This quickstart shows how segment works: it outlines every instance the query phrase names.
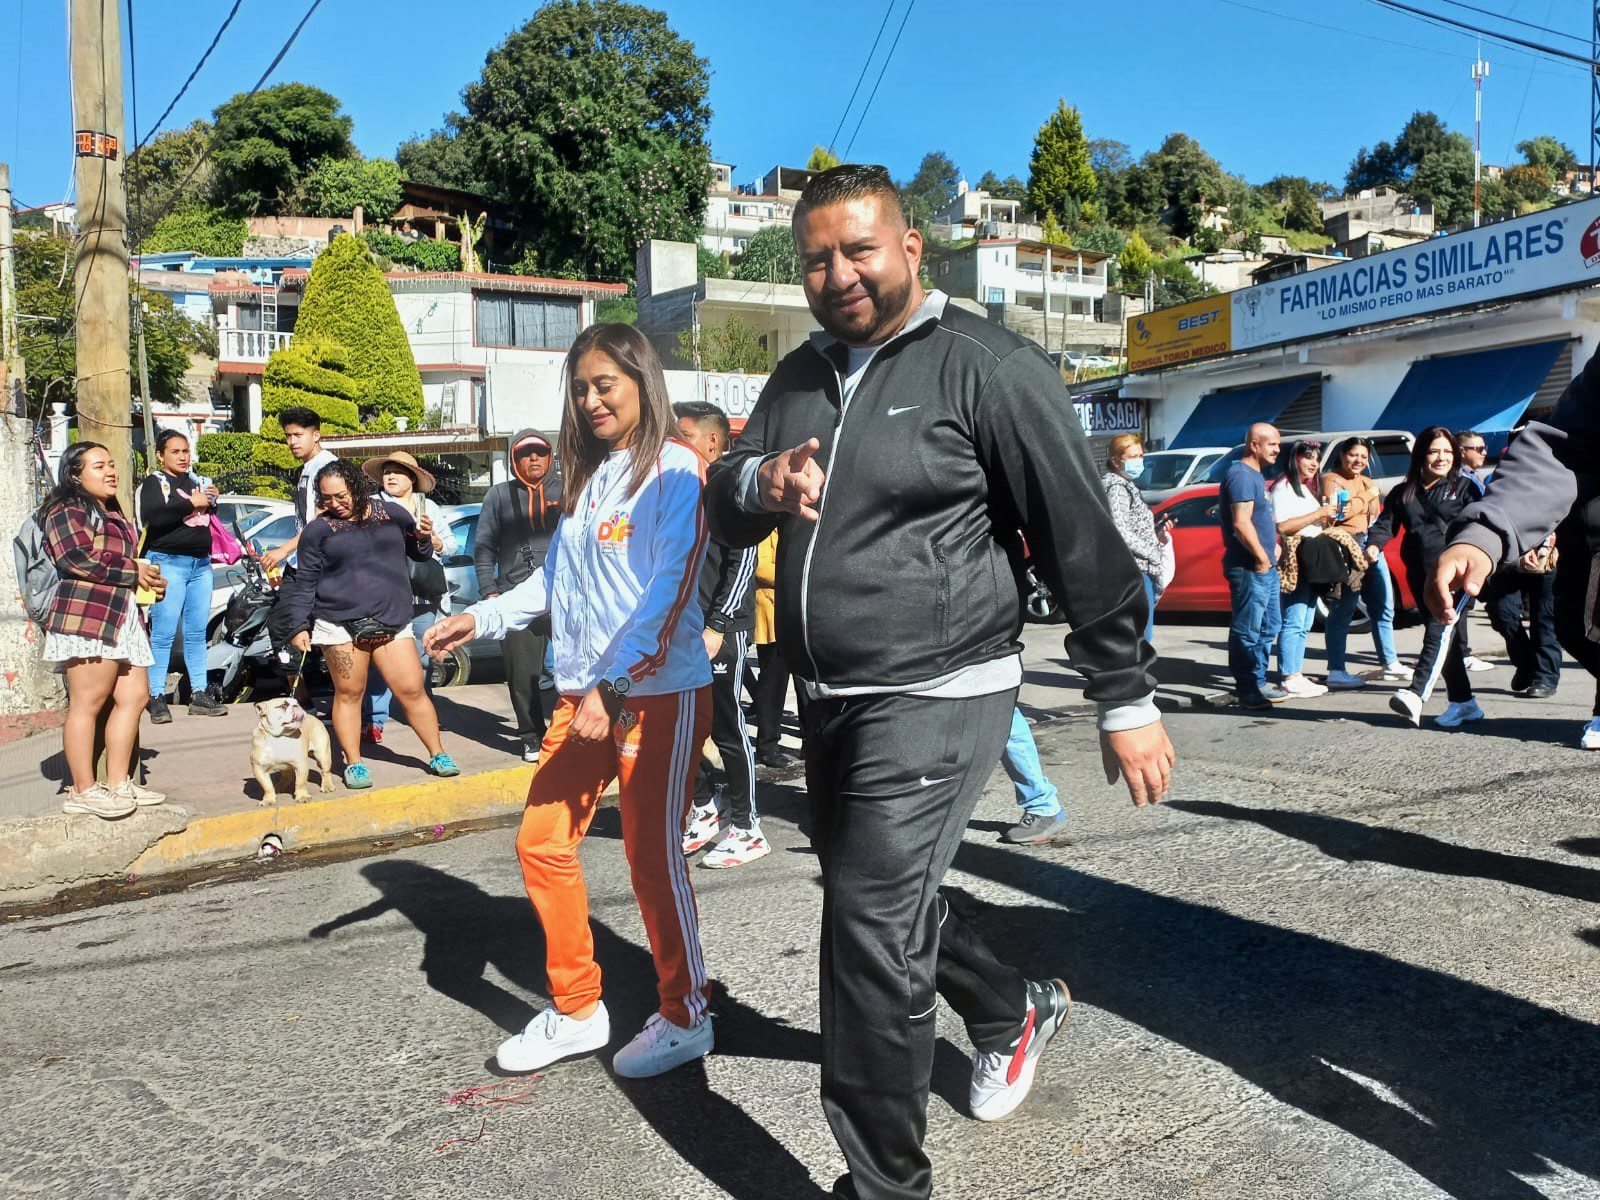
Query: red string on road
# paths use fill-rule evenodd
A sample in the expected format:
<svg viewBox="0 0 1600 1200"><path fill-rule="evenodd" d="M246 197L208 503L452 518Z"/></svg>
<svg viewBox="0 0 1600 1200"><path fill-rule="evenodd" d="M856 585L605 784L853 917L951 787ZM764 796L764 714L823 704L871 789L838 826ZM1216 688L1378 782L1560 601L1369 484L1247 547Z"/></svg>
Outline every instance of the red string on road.
<svg viewBox="0 0 1600 1200"><path fill-rule="evenodd" d="M498 1095L503 1089L533 1083L543 1078L539 1073L531 1076L503 1080L493 1083L473 1086L448 1093L444 1102L451 1109L497 1109L530 1104L536 1089L530 1086L508 1095ZM448 1139L435 1147L435 1152L440 1153L454 1147L476 1145L486 1134L487 1116L481 1119L479 1131L473 1135Z"/></svg>

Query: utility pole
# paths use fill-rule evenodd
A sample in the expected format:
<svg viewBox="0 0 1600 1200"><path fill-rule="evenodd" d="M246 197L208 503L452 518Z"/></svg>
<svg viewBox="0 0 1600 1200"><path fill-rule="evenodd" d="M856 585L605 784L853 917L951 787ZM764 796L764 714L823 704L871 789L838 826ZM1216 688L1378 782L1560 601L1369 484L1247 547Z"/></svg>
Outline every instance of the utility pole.
<svg viewBox="0 0 1600 1200"><path fill-rule="evenodd" d="M80 438L105 444L119 467L119 498L129 512L132 485L128 254L125 240L126 206L123 170L123 80L119 4L102 0L71 0L71 46L76 166L77 251L75 259L77 416Z"/></svg>
<svg viewBox="0 0 1600 1200"><path fill-rule="evenodd" d="M1600 167L1600 65L1596 65L1591 67L1591 105L1590 128L1591 133L1588 159L1589 169L1588 194L1592 196L1596 193L1596 169ZM1591 62L1600 64L1600 1L1595 0L1591 40Z"/></svg>
<svg viewBox="0 0 1600 1200"><path fill-rule="evenodd" d="M1474 179L1474 195L1473 225L1476 229L1481 223L1480 189L1482 164L1482 81L1489 75L1489 63L1481 58L1481 45L1480 52L1472 68L1472 77L1475 89Z"/></svg>
<svg viewBox="0 0 1600 1200"><path fill-rule="evenodd" d="M10 169L8 164L0 163L0 412L25 415L23 364L18 347L17 296L14 265L13 200L10 188Z"/></svg>

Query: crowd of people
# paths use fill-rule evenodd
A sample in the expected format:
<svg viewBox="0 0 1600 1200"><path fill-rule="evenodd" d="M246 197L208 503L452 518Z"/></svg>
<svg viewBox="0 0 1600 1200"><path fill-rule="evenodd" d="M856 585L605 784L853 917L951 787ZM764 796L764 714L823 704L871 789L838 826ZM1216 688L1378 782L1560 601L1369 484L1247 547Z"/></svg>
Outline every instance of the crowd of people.
<svg viewBox="0 0 1600 1200"><path fill-rule="evenodd" d="M1019 1108L1072 1003L1064 980L1027 978L995 955L944 894L943 881L995 762L1014 779L1020 819L1006 841L1048 841L1066 822L1018 702L1025 573L1042 579L1066 623L1065 646L1094 706L1105 767L1139 808L1165 799L1177 760L1155 704L1154 606L1174 567L1170 527L1155 520L1137 492L1145 448L1127 435L1095 463L1056 370L1036 346L921 286L921 240L883 168L845 165L814 175L795 208L794 231L806 298L821 331L780 362L738 439L715 407L670 404L660 358L631 325L596 324L580 333L566 357L564 408L557 444L530 430L511 440L509 477L484 497L473 554L481 599L455 613L434 569L452 548L429 472L400 453L357 466L323 448L315 412L289 408L278 417L301 470L295 493L299 534L265 557L285 578L271 624L277 643L327 663L346 787L371 787L361 744L380 739L390 694L428 750L430 772L453 776L423 666L478 637L502 640L517 738L534 771L515 849L543 936L551 1004L496 1050L501 1068L522 1073L606 1047L612 1038L578 851L607 786L617 782L626 861L656 970L658 1008L611 1062L617 1076L652 1077L708 1054L716 1039L689 857L704 849L706 867L746 866L766 854L755 767L789 763L779 739L792 674L823 895L819 951L822 1105L848 1166L833 1194L870 1200L928 1197L934 1170L923 1148L939 996L963 1019L973 1046L969 1101L974 1118L997 1121ZM1587 571L1591 522L1556 519L1587 504L1576 463L1600 444L1599 367L1591 362L1548 426L1529 427L1485 495L1481 436L1424 430L1403 481L1381 497L1359 438L1330 449L1256 424L1221 486L1223 566L1232 602L1227 654L1242 706L1252 710L1366 685L1345 658L1355 604L1364 601L1394 711L1416 725L1438 678L1446 680L1445 727L1480 720L1459 614L1478 596L1507 638L1524 692L1548 695L1564 644L1595 625L1568 561ZM196 716L216 708L190 640L210 587L200 529L217 491L191 473L187 440L164 433L140 492L146 541L117 503L118 464L93 442L70 447L38 521L61 578L45 621L45 656L68 676L67 810L111 819L164 799L132 779L131 746L142 712L166 721L166 658L181 635ZM1412 594L1429 602L1422 652L1409 669L1396 656L1386 547L1404 532L1400 562ZM1304 669L1317 604L1328 608L1326 684ZM105 712L106 782L94 776L93 729ZM1584 743L1600 747L1600 697ZM757 723L752 737L742 702L748 684ZM721 762L714 779L703 760L708 739Z"/></svg>

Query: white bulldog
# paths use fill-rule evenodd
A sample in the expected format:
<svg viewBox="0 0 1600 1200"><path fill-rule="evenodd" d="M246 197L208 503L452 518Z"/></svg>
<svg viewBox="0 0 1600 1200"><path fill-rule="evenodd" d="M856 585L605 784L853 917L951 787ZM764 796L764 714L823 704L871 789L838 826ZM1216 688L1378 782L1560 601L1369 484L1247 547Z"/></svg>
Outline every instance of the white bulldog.
<svg viewBox="0 0 1600 1200"><path fill-rule="evenodd" d="M332 753L327 727L290 696L255 704L261 719L253 735L251 763L253 775L262 788L261 806L274 803L277 795L275 773L291 770L294 774L294 798L298 803L309 800L308 780L311 764L315 763L320 772L322 793L331 791Z"/></svg>

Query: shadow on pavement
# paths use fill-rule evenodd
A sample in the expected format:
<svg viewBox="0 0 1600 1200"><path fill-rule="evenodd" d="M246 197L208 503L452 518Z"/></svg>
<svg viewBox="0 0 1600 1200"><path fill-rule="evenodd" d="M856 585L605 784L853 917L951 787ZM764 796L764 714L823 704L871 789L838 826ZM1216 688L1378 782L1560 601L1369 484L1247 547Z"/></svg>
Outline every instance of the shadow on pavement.
<svg viewBox="0 0 1600 1200"><path fill-rule="evenodd" d="M1344 861L1381 863L1418 871L1467 878L1487 879L1592 903L1600 902L1600 870L1523 856L1467 848L1414 832L1374 826L1334 816L1277 809L1257 809L1221 802L1197 801L1172 801L1170 807L1199 815L1254 823L1272 831L1308 843L1327 855Z"/></svg>
<svg viewBox="0 0 1600 1200"><path fill-rule="evenodd" d="M422 970L430 987L484 1015L509 1034L520 1030L537 1010L524 999L484 978L490 964L519 989L548 996L542 935L526 896L494 897L476 885L422 864L401 859L369 862L360 872L380 892L380 899L313 928L308 936L324 939L337 930L397 910L424 936ZM619 1089L668 1144L705 1178L738 1200L826 1197L799 1160L733 1101L712 1091L702 1062L647 1080L616 1080ZM650 954L591 917L596 958L605 970L607 1006L612 1016L613 1042L603 1054L605 1063L630 1038L654 1006L656 975ZM712 984L718 1054L813 1063L820 1061L819 1036L767 1017L734 999L720 983Z"/></svg>
<svg viewBox="0 0 1600 1200"><path fill-rule="evenodd" d="M1600 1089L1593 1065L1600 1053L1600 1027L1437 971L1087 875L1044 859L967 842L956 858L958 869L1065 907L986 908L979 923L994 948L1031 976L1065 974L1076 997L1224 1065L1280 1100L1380 1148L1458 1200L1534 1200L1547 1194L1523 1180L1555 1175L1552 1163L1600 1180L1600 1140L1594 1129Z"/></svg>

